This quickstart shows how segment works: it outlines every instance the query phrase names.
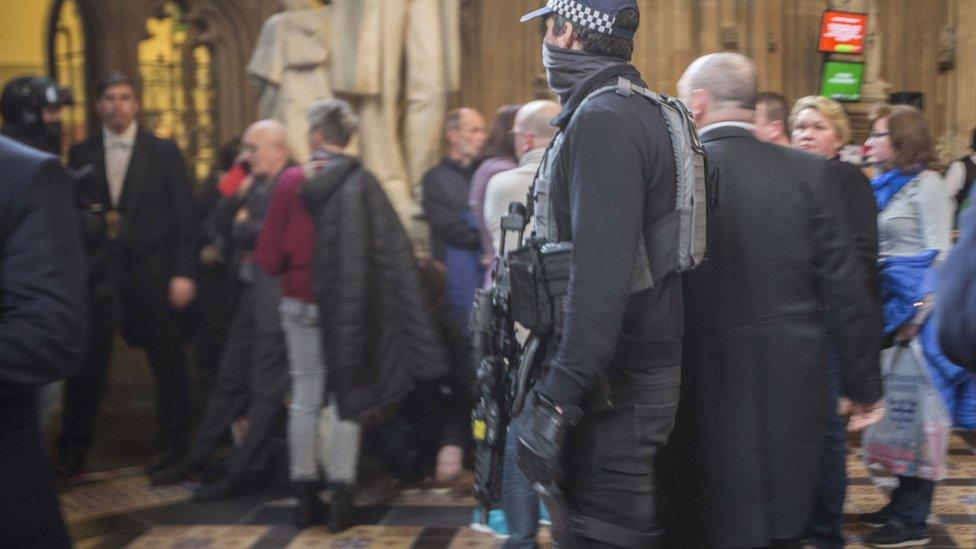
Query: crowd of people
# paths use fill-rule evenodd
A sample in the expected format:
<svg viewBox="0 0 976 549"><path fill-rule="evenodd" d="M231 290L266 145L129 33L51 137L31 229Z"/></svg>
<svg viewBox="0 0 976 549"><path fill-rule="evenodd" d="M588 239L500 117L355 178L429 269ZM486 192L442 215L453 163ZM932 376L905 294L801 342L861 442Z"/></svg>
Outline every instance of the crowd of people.
<svg viewBox="0 0 976 549"><path fill-rule="evenodd" d="M544 17L543 64L557 98L499 108L490 124L472 107L452 110L443 129L447 154L421 180L423 213L430 230L430 258L420 255L376 178L347 149L360 124L351 104L338 99L316 101L307 113L309 162L290 160L287 129L277 120L258 120L222 150L212 178L195 187L179 148L140 126L138 82L116 71L99 80L93 101L103 129L68 150L66 172L49 153L60 154L58 110L71 96L47 78L20 78L4 90L0 167L3 174L0 353L0 449L19 448L0 462L0 541L68 543L61 523L42 456L40 426L65 377L54 462L64 482L86 471L116 335L144 351L155 380L158 456L146 469L154 485L193 481L196 502L243 494L287 466L299 529L321 522L338 532L356 523L353 499L364 456L370 456L403 484L450 488L460 480L474 446L470 424L477 389L469 320L477 290L497 284L508 252L533 242L571 243L568 290L554 305L557 329L541 337L545 352L523 411L507 428L501 502L483 521L511 547L535 547L538 521L551 513L556 542L591 547L842 547L848 431L875 425L885 416L886 369L904 346L917 350L955 428L976 429L976 361L973 355L974 267L976 151L950 165L945 176L934 170L933 139L919 108L881 104L873 112L860 166L839 159L853 132L842 104L814 95L789 103L779 93L758 93L758 70L745 55L718 52L695 60L678 83L708 184L707 260L684 273L674 267L681 233L675 207L687 169L663 105L629 62L640 17L633 1L555 1L525 18ZM902 470L888 506L860 518L877 529L866 541L877 548L927 544L927 521L938 476ZM510 203L530 200L535 209L524 242L501 228ZM191 417L189 343L208 393L200 417ZM26 510L32 515L15 528L3 520ZM606 19L583 16L579 6L608 15Z"/></svg>

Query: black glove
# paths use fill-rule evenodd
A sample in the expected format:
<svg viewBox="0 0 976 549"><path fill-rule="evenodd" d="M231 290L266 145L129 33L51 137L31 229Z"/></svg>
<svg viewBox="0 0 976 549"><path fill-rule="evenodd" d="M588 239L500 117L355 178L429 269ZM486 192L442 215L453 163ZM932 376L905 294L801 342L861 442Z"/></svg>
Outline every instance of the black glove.
<svg viewBox="0 0 976 549"><path fill-rule="evenodd" d="M527 400L525 407L518 419L519 438L516 453L517 464L527 479L532 483L557 484L563 479L563 473L560 463L560 456L568 427L577 425L582 416L582 412L578 406L562 406L561 413L552 401L536 391Z"/></svg>

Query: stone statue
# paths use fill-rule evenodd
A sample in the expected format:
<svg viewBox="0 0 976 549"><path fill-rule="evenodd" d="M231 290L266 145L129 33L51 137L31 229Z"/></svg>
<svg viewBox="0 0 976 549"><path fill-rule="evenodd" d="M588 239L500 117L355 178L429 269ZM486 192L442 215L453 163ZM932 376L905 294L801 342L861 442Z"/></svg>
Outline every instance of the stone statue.
<svg viewBox="0 0 976 549"><path fill-rule="evenodd" d="M460 0L332 0L333 61L332 72L336 92L352 97L361 118L359 146L365 165L376 174L401 217L406 220L417 208L411 192L426 170L438 161L441 151L442 127L449 95L460 88ZM405 112L401 112L401 93L405 103Z"/></svg>
<svg viewBox="0 0 976 549"><path fill-rule="evenodd" d="M285 11L272 15L263 25L247 69L248 73L256 82L260 90L259 118L273 118L285 125L288 133L288 146L295 160L304 162L309 156L307 140L308 126L306 117L308 108L315 100L333 98L333 92L330 82L329 65L332 23L332 15L328 6L312 7L308 0L280 0Z"/></svg>

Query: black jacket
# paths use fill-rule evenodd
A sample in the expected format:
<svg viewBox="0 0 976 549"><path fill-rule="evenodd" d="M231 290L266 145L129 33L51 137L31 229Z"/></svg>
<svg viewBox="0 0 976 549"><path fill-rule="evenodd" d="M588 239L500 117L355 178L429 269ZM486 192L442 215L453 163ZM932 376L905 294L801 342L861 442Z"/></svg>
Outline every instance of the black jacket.
<svg viewBox="0 0 976 549"><path fill-rule="evenodd" d="M170 278L177 276L194 277L196 272L198 248L196 209L187 165L174 142L161 139L140 128L137 134L118 206L112 205L105 173L105 158L103 135L99 132L69 150L69 165L76 170L85 170L89 174L79 185L79 193L92 208L102 213L117 210L121 217L119 233L119 253L115 260L118 268L118 282L124 319L124 334L131 344L142 344L152 323L168 308L168 288Z"/></svg>
<svg viewBox="0 0 976 549"><path fill-rule="evenodd" d="M82 362L86 337L85 271L77 217L67 176L56 158L0 137L0 547L69 547L70 543L60 517L41 444L36 394L38 386L72 375Z"/></svg>
<svg viewBox="0 0 976 549"><path fill-rule="evenodd" d="M445 157L442 161L427 171L424 175L422 183L423 195L423 205L426 219L430 227L430 237L433 257L444 262L445 246L467 250L478 250L481 246L476 226L465 222L463 216L470 211L468 196L472 177L477 165L465 167Z"/></svg>
<svg viewBox="0 0 976 549"><path fill-rule="evenodd" d="M877 309L881 309L880 278L877 266L878 256L878 248L877 203L870 182L861 170L852 164L837 159L833 159L828 162L826 179L828 184L838 185L844 206L851 238L868 285L872 289L871 296Z"/></svg>
<svg viewBox="0 0 976 549"><path fill-rule="evenodd" d="M336 156L301 188L300 195L307 205L315 226L316 238L313 266L313 279L320 312L324 349L328 366L327 388L335 394L340 417L349 419L364 411L397 402L414 389L418 380L434 380L448 373L448 362L426 304L420 278L407 235L398 217L374 176L365 170L356 158Z"/></svg>
<svg viewBox="0 0 976 549"><path fill-rule="evenodd" d="M843 393L858 402L874 402L882 395L878 359L880 312L850 237L842 196L835 181L826 180L828 165L822 158L757 141L747 129L725 125L702 133L710 168L720 170L718 207L708 220L707 261L684 277L686 324L681 393L675 427L659 473L668 484L668 529L675 537L674 547L757 547L802 535L813 506L821 467L821 451L829 408L822 305L828 305L838 327Z"/></svg>
<svg viewBox="0 0 976 549"><path fill-rule="evenodd" d="M623 76L640 85L644 85L638 72L631 65L617 65L599 72L578 86L555 121L565 135L551 177L552 214L559 231L559 240L573 242L567 312L563 324L563 336L550 369L538 389L557 403L580 403L598 375L612 363L617 373L654 368L680 365L683 313L680 276L672 274L656 282L654 288L631 295L636 253L642 233L649 236L652 225L675 208L676 182L674 155L665 122L659 108L640 95L624 97L613 92L600 94L575 111L589 92ZM647 256L673 255L676 242L655 243L645 237Z"/></svg>

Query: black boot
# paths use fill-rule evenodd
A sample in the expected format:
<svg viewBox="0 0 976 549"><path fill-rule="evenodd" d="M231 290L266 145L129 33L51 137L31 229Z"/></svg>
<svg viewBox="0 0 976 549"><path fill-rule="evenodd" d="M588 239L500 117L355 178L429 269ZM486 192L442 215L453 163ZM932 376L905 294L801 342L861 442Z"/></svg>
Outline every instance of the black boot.
<svg viewBox="0 0 976 549"><path fill-rule="evenodd" d="M354 523L354 516L355 510L353 498L353 490L348 484L342 483L337 483L333 491L329 509L328 529L334 533L343 531L351 527Z"/></svg>
<svg viewBox="0 0 976 549"><path fill-rule="evenodd" d="M226 477L206 483L198 487L194 492L192 498L193 502L203 502L220 500L234 498L247 492L250 487L248 482L244 479L231 476L224 476Z"/></svg>
<svg viewBox="0 0 976 549"><path fill-rule="evenodd" d="M198 467L185 460L148 475L152 486L159 486L177 484L186 480L197 471Z"/></svg>
<svg viewBox="0 0 976 549"><path fill-rule="evenodd" d="M319 496L320 490L320 483L314 480L312 481L297 481L293 483L293 491L297 502L293 512L293 522L297 530L303 530L315 524L323 524L325 521L325 505Z"/></svg>

